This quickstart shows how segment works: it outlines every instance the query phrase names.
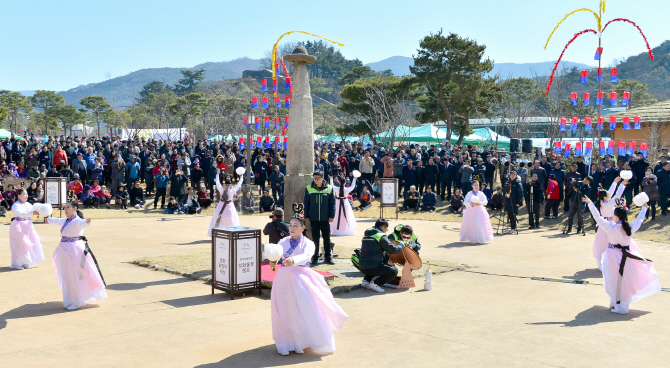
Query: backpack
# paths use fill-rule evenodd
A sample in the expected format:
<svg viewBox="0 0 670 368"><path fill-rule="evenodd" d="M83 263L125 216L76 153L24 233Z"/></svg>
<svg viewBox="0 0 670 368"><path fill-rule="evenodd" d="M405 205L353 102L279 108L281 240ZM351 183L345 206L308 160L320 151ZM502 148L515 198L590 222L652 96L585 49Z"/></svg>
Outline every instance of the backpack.
<svg viewBox="0 0 670 368"><path fill-rule="evenodd" d="M359 265L359 261L361 249L359 248L358 248L354 250L354 252L351 257L352 264L360 271Z"/></svg>

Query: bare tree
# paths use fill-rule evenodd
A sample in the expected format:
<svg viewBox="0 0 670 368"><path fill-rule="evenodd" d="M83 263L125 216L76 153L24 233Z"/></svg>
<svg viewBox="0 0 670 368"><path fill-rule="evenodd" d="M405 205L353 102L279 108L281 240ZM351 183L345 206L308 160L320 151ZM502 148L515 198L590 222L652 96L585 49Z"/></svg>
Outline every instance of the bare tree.
<svg viewBox="0 0 670 368"><path fill-rule="evenodd" d="M499 93L495 94L492 99L492 109L495 114L500 117L500 125L502 129L507 128L511 138L522 138L526 137L532 123L529 118L537 114L537 102L542 96L540 85L533 79L521 77L522 78L509 78L502 80L499 77L498 88Z"/></svg>
<svg viewBox="0 0 670 368"><path fill-rule="evenodd" d="M374 83L365 83L363 89L365 96L365 103L369 107L368 113L361 117L366 123L371 131L377 133L374 141L380 140L389 150L393 147L398 136L409 136L409 128L416 125L414 102L410 91L398 91L396 82L387 78L373 78Z"/></svg>
<svg viewBox="0 0 670 368"><path fill-rule="evenodd" d="M574 81L570 73L567 69L563 68L556 73L553 80L552 89L552 93L542 98L538 101L538 109L542 115L549 118L549 121L544 125L542 129L550 141L550 147L553 147L554 142L565 135L560 130L560 119L570 114L570 105L567 101L573 89Z"/></svg>

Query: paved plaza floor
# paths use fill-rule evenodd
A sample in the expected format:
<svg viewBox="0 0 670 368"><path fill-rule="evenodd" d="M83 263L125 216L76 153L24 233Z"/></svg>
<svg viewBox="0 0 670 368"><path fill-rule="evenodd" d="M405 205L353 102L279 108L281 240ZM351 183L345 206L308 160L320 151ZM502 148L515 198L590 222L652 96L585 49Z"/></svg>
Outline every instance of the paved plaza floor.
<svg viewBox="0 0 670 368"><path fill-rule="evenodd" d="M279 357L272 341L269 298L248 295L231 301L227 295L217 291L213 296L210 285L127 263L141 257L201 252L212 247L206 235L209 217L176 216L163 218L95 219L86 233L108 284L108 298L75 311L64 311L50 258L61 236L56 227L36 223L48 259L35 269L18 271L9 269L10 251L6 239L0 252L0 367L270 367L293 366L335 367L605 367L609 366L668 367L666 348L670 342L670 292L664 292L633 304L628 315L608 313L608 301L592 252L593 235L567 237L551 230L526 230L517 235L497 236L492 244L472 245L458 242L459 223L403 220L414 227L422 244L421 257L465 264L467 269L434 276L434 290L427 292L420 288L376 294L364 289L334 295L350 317L342 330L335 332L337 352L331 355L305 354ZM644 255L655 261L662 287L670 287L670 244L638 241ZM359 246L362 232L374 222L370 219L359 220L357 236L335 239L336 245ZM587 285L531 280L535 276L588 280ZM263 228L267 216L243 216L243 225ZM1 225L0 238L8 239L9 226Z"/></svg>

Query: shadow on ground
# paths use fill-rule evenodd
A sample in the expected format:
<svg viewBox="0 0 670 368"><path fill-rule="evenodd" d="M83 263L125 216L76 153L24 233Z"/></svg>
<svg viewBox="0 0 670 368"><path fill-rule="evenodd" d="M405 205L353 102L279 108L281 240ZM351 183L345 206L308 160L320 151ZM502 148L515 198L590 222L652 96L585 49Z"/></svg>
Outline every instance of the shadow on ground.
<svg viewBox="0 0 670 368"><path fill-rule="evenodd" d="M217 293L197 296L166 300L159 301L175 308L179 308L216 303L226 302L231 300L230 294L218 292ZM244 297L241 293L235 293L235 301L241 298L256 297L260 297L259 292L257 290L246 292Z"/></svg>
<svg viewBox="0 0 670 368"><path fill-rule="evenodd" d="M21 270L16 270L9 267L0 267L0 273L15 271L19 271Z"/></svg>
<svg viewBox="0 0 670 368"><path fill-rule="evenodd" d="M272 344L238 353L218 362L200 365L194 368L242 367L251 368L276 367L294 365L313 362L317 362L322 360L323 355L306 350L304 354L299 354L291 353L287 356L283 356L279 355L274 344Z"/></svg>
<svg viewBox="0 0 670 368"><path fill-rule="evenodd" d="M528 323L528 325L563 325L560 327L576 327L596 325L602 323L614 322L629 321L647 314L651 312L636 310L631 310L628 314L624 315L613 313L609 311L609 308L598 305L590 308L577 314L573 320L564 322L544 322Z"/></svg>
<svg viewBox="0 0 670 368"><path fill-rule="evenodd" d="M486 244L475 244L468 242L462 242L458 241L460 242L454 242L443 245L438 246L438 248L456 248L473 247L485 245Z"/></svg>
<svg viewBox="0 0 670 368"><path fill-rule="evenodd" d="M63 304L62 300L57 302L48 302L36 304L26 304L6 312L0 315L0 330L5 328L7 325L7 321L11 319L19 319L41 317L63 313L76 312L76 311L70 311L63 308ZM78 309L77 311L94 308L98 308L98 305L92 304L88 304Z"/></svg>
<svg viewBox="0 0 670 368"><path fill-rule="evenodd" d="M204 240L198 240L186 243L173 243L171 244L180 245L189 245L206 244L210 244L212 243L211 239L206 239Z"/></svg>
<svg viewBox="0 0 670 368"><path fill-rule="evenodd" d="M413 289L396 289L388 287L382 287L386 291L383 293L378 293L374 291L363 289L362 288L351 291L350 292L338 293L333 294L333 297L337 299L345 299L362 298L380 296L386 294L392 294L408 292Z"/></svg>
<svg viewBox="0 0 670 368"><path fill-rule="evenodd" d="M561 278L577 280L581 280L589 278L602 278L602 272L597 268L593 268L595 269L586 269L581 271L575 272L576 273L572 276L564 276Z"/></svg>
<svg viewBox="0 0 670 368"><path fill-rule="evenodd" d="M122 291L137 290L146 288L150 286L165 285L187 282L192 281L184 278L176 278L172 279L162 280L149 282L139 283L120 283L108 285L105 288L109 290Z"/></svg>

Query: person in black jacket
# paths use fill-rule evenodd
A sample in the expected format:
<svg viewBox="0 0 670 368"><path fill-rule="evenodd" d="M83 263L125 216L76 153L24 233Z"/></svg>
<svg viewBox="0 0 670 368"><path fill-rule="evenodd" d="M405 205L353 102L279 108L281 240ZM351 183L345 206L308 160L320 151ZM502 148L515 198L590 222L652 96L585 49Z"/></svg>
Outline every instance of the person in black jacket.
<svg viewBox="0 0 670 368"><path fill-rule="evenodd" d="M533 173L530 181L528 186L528 190L526 202L529 215L529 229L534 229L540 227L539 223L540 219L540 210L543 199L544 188L539 180L537 173Z"/></svg>
<svg viewBox="0 0 670 368"><path fill-rule="evenodd" d="M259 211L260 213L273 211L275 206L275 202L274 198L269 195L269 190L265 189L259 201Z"/></svg>
<svg viewBox="0 0 670 368"><path fill-rule="evenodd" d="M517 232L517 217L519 210L519 208L523 202L523 189L515 171L510 171L509 177L504 186L505 196L506 196L505 203L505 210L507 213L511 229Z"/></svg>
<svg viewBox="0 0 670 368"><path fill-rule="evenodd" d="M430 157L428 160L428 165L426 165L425 174L425 183L426 187L430 187L434 191L438 191L439 193L439 188L436 188L436 182L438 182L439 168L434 162L434 158ZM419 190L420 194L423 194L422 190Z"/></svg>
<svg viewBox="0 0 670 368"><path fill-rule="evenodd" d="M281 239L290 235L289 230L288 223L283 221L284 212L281 208L273 210L271 218L273 220L266 225L263 230L263 234L268 235L269 239L269 243L274 244L278 244Z"/></svg>
<svg viewBox="0 0 670 368"><path fill-rule="evenodd" d="M140 182L136 181L133 186L128 192L129 195L130 205L138 209L144 206L146 202L144 198L144 194L143 190L140 186Z"/></svg>
<svg viewBox="0 0 670 368"><path fill-rule="evenodd" d="M486 161L484 164L485 170L485 180L488 185L489 188L493 188L493 184L494 176L496 168L495 165L492 160L493 160L492 156L488 155L485 157ZM483 157L485 153L489 153L485 151L482 155Z"/></svg>
<svg viewBox="0 0 670 368"><path fill-rule="evenodd" d="M438 166L439 170L438 169L440 180L440 188L441 200L444 201L446 196L447 201L451 201L451 184L453 180L454 172L454 166L445 155L445 158L442 163Z"/></svg>
<svg viewBox="0 0 670 368"><path fill-rule="evenodd" d="M415 169L416 185L420 194L424 193L423 192L424 187L426 184L426 174L427 174L426 170L427 170L426 166L423 166L423 161L419 160L418 159Z"/></svg>
<svg viewBox="0 0 670 368"><path fill-rule="evenodd" d="M310 224L311 230L312 240L315 244L316 250L311 262L312 265L318 265L319 243L321 236L323 236L324 246L324 263L329 264L335 264L332 260L330 236L330 223L333 222L335 215L335 206L336 202L332 187L325 182L323 178L323 173L316 170L313 174L313 181L310 185L306 187L303 201L304 207L305 221Z"/></svg>
<svg viewBox="0 0 670 368"><path fill-rule="evenodd" d="M667 215L669 199L670 195L670 162L666 161L656 173L659 192L659 203L662 215L665 216Z"/></svg>
<svg viewBox="0 0 670 368"><path fill-rule="evenodd" d="M393 265L388 264L388 259L385 253L392 254L399 253L403 249L403 244L394 245L385 234L388 230L389 222L384 219L378 219L373 227L365 231L362 242L359 260L359 269L365 276L361 284L361 287L378 292L384 292L384 289L380 286L385 284L397 276L399 270Z"/></svg>
<svg viewBox="0 0 670 368"><path fill-rule="evenodd" d="M255 178L255 184L260 186L260 190L265 190L265 187L268 176L268 167L269 167L264 154L260 154L253 166L253 171Z"/></svg>
<svg viewBox="0 0 670 368"><path fill-rule="evenodd" d="M410 186L415 186L416 176L415 177L416 172L415 168L411 159L407 159L407 164L402 169L402 181L405 192L409 191Z"/></svg>
<svg viewBox="0 0 670 368"><path fill-rule="evenodd" d="M577 227L577 233L581 232L584 224L583 217L584 208L582 198L590 193L591 189L589 184L591 177L587 177L583 182L578 179L572 179L572 183L571 188L573 192L569 199L570 207L568 218L566 234L569 234L571 231L575 214L577 215L578 222Z"/></svg>

